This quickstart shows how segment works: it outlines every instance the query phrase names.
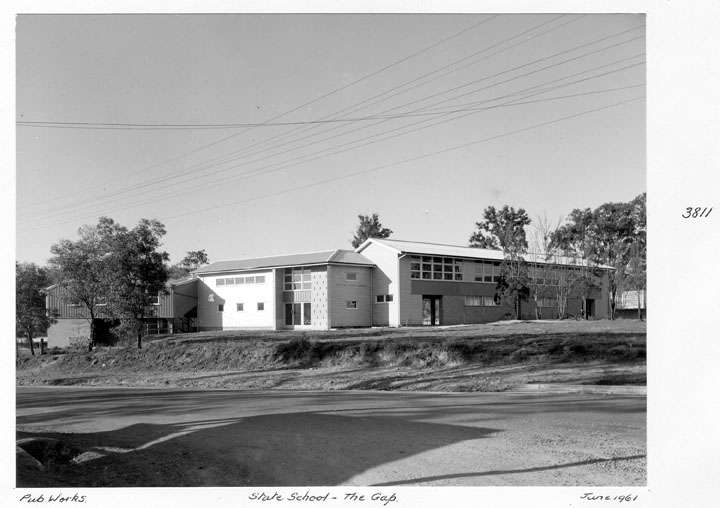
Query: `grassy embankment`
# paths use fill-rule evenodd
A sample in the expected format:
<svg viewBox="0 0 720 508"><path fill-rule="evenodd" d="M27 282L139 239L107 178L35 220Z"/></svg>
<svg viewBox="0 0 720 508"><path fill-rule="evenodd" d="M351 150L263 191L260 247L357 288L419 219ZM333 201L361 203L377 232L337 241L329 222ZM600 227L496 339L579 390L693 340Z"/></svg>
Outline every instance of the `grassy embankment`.
<svg viewBox="0 0 720 508"><path fill-rule="evenodd" d="M529 383L547 383L621 385L645 385L646 324L630 320L613 321L511 322L440 328L366 329L297 332L251 331L188 334L148 338L143 349L125 348L99 348L92 352L76 352L19 358L17 364L17 384L74 385L169 386L212 388L266 389L371 389L394 390L495 391L511 389Z"/></svg>

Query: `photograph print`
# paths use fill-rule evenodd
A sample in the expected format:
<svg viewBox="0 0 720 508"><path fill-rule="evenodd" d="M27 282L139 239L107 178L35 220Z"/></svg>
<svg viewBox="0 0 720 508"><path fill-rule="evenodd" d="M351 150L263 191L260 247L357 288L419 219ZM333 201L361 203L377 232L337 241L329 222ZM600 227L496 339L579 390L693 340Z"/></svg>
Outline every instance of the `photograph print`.
<svg viewBox="0 0 720 508"><path fill-rule="evenodd" d="M90 487L248 487L249 501L354 502L353 495L393 507L400 488L434 486L592 487L643 487L647 486L646 291L646 15L561 13L533 14L19 14L16 18L16 486L21 494L52 488L83 497Z"/></svg>

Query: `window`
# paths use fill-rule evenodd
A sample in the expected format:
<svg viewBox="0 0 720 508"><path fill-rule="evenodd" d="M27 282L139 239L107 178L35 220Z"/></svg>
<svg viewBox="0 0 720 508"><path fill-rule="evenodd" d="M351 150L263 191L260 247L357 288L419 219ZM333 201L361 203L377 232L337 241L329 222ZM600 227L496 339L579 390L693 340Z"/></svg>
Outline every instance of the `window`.
<svg viewBox="0 0 720 508"><path fill-rule="evenodd" d="M255 284L256 281L254 276L250 276L245 278L245 284Z"/></svg>
<svg viewBox="0 0 720 508"><path fill-rule="evenodd" d="M538 301L538 306L541 307L555 307L559 304L557 298L545 297L547 298L539 298Z"/></svg>
<svg viewBox="0 0 720 508"><path fill-rule="evenodd" d="M462 260L454 258L447 258L423 256L421 263L421 258L417 256L411 256L410 269L410 279L458 281L463 281L462 268Z"/></svg>
<svg viewBox="0 0 720 508"><path fill-rule="evenodd" d="M224 278L222 279L216 279L216 286L224 286L225 284L225 280Z"/></svg>
<svg viewBox="0 0 720 508"><path fill-rule="evenodd" d="M346 301L346 309L351 310L356 310L357 308L357 301Z"/></svg>
<svg viewBox="0 0 720 508"><path fill-rule="evenodd" d="M258 284L264 284L265 282L265 276L256 276L255 279L255 283Z"/></svg>
<svg viewBox="0 0 720 508"><path fill-rule="evenodd" d="M260 311L265 311L264 302L258 302L257 305L257 310Z"/></svg>
<svg viewBox="0 0 720 508"><path fill-rule="evenodd" d="M235 280L235 285L244 285L245 283L245 278L243 277L236 277Z"/></svg>
<svg viewBox="0 0 720 508"><path fill-rule="evenodd" d="M102 296L101 297L97 297L95 301L95 306L106 306L107 304L107 298Z"/></svg>
<svg viewBox="0 0 720 508"><path fill-rule="evenodd" d="M225 281L225 285L228 286L235 285L235 278L227 278Z"/></svg>
<svg viewBox="0 0 720 508"><path fill-rule="evenodd" d="M385 302L385 295L377 295L376 298L376 303L381 303Z"/></svg>
<svg viewBox="0 0 720 508"><path fill-rule="evenodd" d="M500 278L500 262L494 261L475 261L475 273L474 280L477 282L497 283Z"/></svg>
<svg viewBox="0 0 720 508"><path fill-rule="evenodd" d="M308 268L286 268L284 274L284 290L288 291L307 290L311 289L311 270Z"/></svg>
<svg viewBox="0 0 720 508"><path fill-rule="evenodd" d="M218 307L218 311L220 312L224 312L224 304L219 304Z"/></svg>
<svg viewBox="0 0 720 508"><path fill-rule="evenodd" d="M157 295L149 297L149 300L152 305L160 305L160 301L159 295Z"/></svg>
<svg viewBox="0 0 720 508"><path fill-rule="evenodd" d="M356 281L357 279L357 273L355 272L346 272L346 281Z"/></svg>
<svg viewBox="0 0 720 508"><path fill-rule="evenodd" d="M391 294L387 294L389 295L385 295L385 301L388 302L392 302L393 300L393 295Z"/></svg>
<svg viewBox="0 0 720 508"><path fill-rule="evenodd" d="M238 303L236 304L237 308L237 312L243 312L244 310L244 304L242 303Z"/></svg>
<svg viewBox="0 0 720 508"><path fill-rule="evenodd" d="M477 296L465 296L465 306L480 306L481 304L481 297Z"/></svg>
<svg viewBox="0 0 720 508"><path fill-rule="evenodd" d="M465 296L465 306L497 306L498 304L494 297L488 296Z"/></svg>

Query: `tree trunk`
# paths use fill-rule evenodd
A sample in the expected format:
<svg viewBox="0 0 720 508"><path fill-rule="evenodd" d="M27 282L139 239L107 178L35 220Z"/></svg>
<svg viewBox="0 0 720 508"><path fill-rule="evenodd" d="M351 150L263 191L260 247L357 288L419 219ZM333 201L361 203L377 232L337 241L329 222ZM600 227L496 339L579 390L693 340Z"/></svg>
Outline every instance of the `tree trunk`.
<svg viewBox="0 0 720 508"><path fill-rule="evenodd" d="M142 333L143 332L139 331L137 333L137 343L138 349L141 349L142 347Z"/></svg>
<svg viewBox="0 0 720 508"><path fill-rule="evenodd" d="M95 321L94 310L90 306L90 338L88 347L91 352L96 344L96 326Z"/></svg>
<svg viewBox="0 0 720 508"><path fill-rule="evenodd" d="M31 354L33 356L35 355L33 341L32 336L29 332L27 335L27 336L29 343Z"/></svg>

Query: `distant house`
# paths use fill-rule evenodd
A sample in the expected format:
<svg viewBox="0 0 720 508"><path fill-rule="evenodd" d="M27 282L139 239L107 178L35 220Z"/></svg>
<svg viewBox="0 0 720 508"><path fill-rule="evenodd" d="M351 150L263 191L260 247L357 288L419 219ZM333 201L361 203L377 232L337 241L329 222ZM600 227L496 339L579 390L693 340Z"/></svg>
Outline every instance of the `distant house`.
<svg viewBox="0 0 720 508"><path fill-rule="evenodd" d="M227 330L249 328L288 329L326 329L342 327L448 325L492 322L512 315L513 309L500 303L495 291L503 255L501 251L406 241L369 239L354 251L340 250L217 262L197 270L194 274L198 279L198 330ZM587 306L589 316L601 318L609 315L606 266L601 286L589 295ZM539 268L554 265L530 254L527 258L536 282L550 289L554 280ZM557 300L548 295L537 300L546 318L557 317ZM568 314L580 315L581 302L577 297L568 302ZM522 308L524 318L535 318L535 303L525 302Z"/></svg>
<svg viewBox="0 0 720 508"><path fill-rule="evenodd" d="M645 316L647 311L646 290L640 290L638 291L624 291L618 294L616 298L616 316L621 317L625 317L636 318L638 315L638 307L642 308L643 316Z"/></svg>
<svg viewBox="0 0 720 508"><path fill-rule="evenodd" d="M154 334L195 331L197 311L197 280L187 278L169 281L166 286L167 294L159 294L156 299L154 316L146 319L146 334ZM55 312L57 322L51 325L47 332L48 347L65 347L73 345L86 345L90 337L89 311L84 305L69 299L65 288L60 284L56 284L46 289L46 308ZM112 327L116 324L108 313L103 311L108 303L97 303L95 311L95 323L97 334L97 341L102 344L115 344L117 339L112 332Z"/></svg>

